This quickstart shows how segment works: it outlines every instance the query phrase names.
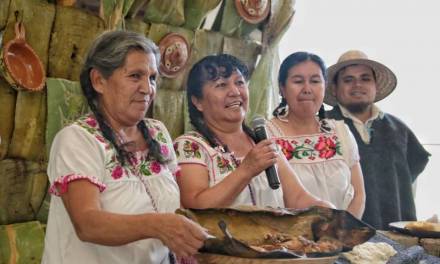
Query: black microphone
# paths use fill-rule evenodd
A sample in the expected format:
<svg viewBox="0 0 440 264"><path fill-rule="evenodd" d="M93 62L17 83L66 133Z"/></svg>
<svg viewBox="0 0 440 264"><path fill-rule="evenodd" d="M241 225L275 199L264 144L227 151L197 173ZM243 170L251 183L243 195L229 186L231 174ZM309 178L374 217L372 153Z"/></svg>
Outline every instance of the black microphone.
<svg viewBox="0 0 440 264"><path fill-rule="evenodd" d="M267 133L265 126L265 119L262 117L258 116L253 119L252 124L253 129L256 137L256 143L257 143L268 138ZM275 164L265 169L265 171L269 185L274 190L279 188L280 184L277 168L276 164Z"/></svg>

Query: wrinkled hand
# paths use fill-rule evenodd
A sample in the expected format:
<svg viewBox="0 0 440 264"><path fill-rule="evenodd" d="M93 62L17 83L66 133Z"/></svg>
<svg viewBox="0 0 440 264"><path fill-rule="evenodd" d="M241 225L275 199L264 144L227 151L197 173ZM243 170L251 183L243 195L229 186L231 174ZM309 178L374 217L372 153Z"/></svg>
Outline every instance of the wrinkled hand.
<svg viewBox="0 0 440 264"><path fill-rule="evenodd" d="M242 168L246 170L254 176L258 175L260 173L267 168L277 162L278 155L277 146L268 139L267 139L258 143L245 157L240 166Z"/></svg>
<svg viewBox="0 0 440 264"><path fill-rule="evenodd" d="M181 215L169 213L170 214L163 214L163 218L159 226L158 233L158 237L171 251L175 253L177 257L188 257L193 255L197 253L198 249L202 247L204 241L208 236L204 228L187 218Z"/></svg>

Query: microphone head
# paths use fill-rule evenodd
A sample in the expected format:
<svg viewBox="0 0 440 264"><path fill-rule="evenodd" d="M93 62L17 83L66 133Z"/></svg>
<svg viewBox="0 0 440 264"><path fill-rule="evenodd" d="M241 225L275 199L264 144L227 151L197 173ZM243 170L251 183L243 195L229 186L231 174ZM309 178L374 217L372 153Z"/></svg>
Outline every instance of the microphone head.
<svg viewBox="0 0 440 264"><path fill-rule="evenodd" d="M264 127L265 125L266 119L265 121L264 117L260 116L257 116L253 118L252 123L252 128L254 129L260 127Z"/></svg>

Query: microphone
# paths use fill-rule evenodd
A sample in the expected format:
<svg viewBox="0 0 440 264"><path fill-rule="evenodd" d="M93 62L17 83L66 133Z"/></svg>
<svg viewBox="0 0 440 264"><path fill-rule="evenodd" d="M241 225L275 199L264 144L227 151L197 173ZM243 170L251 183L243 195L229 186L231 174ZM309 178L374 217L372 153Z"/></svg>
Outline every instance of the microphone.
<svg viewBox="0 0 440 264"><path fill-rule="evenodd" d="M265 126L265 119L260 116L256 116L252 121L252 125L256 138L256 143L257 143L268 138L267 133ZM265 171L269 185L274 190L279 188L280 184L277 168L276 164L275 164L265 169Z"/></svg>

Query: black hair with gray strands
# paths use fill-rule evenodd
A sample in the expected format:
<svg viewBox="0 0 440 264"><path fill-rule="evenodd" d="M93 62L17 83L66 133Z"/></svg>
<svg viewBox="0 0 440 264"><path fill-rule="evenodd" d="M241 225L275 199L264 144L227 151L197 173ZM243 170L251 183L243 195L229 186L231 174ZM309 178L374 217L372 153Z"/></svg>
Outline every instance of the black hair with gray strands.
<svg viewBox="0 0 440 264"><path fill-rule="evenodd" d="M104 78L109 78L117 68L124 66L128 54L132 51L139 51L155 55L157 68L159 66L160 60L160 55L158 47L149 39L137 33L128 31L110 31L102 34L94 41L88 53L80 75L80 82L82 90L87 100L89 106L95 117L104 136L115 148L117 152L117 159L123 166L126 160L129 160L131 154L125 151L124 147L118 144L116 140L116 135L106 120L98 104L98 94L93 87L90 77L91 70L95 69L101 73ZM153 139L143 119L137 126L146 141L149 151L147 156L164 164L167 160L161 153L159 143Z"/></svg>
<svg viewBox="0 0 440 264"><path fill-rule="evenodd" d="M284 59L280 67L278 78L278 82L280 90L285 86L288 76L289 70L295 66L299 64L307 61L311 61L317 64L320 68L324 78L324 84L327 79L327 69L325 64L323 60L318 55L307 52L302 51L296 52L291 54ZM287 103L286 99L283 96L280 103L273 112L273 116L277 117L280 115L286 114L282 109L286 107ZM325 110L323 105L321 105L318 114L320 121L323 121L321 129L327 132L329 129L324 121L325 117Z"/></svg>
<svg viewBox="0 0 440 264"><path fill-rule="evenodd" d="M209 81L214 81L220 78L228 78L232 75L234 71L239 71L243 76L246 81L249 79L249 72L246 65L234 56L227 54L220 54L218 55L214 55L206 56L195 64L193 66L190 71L187 82L187 98L190 121L194 128L206 138L210 145L213 149L223 143L217 141L217 139L213 132L209 129L204 121L203 113L199 111L193 103L191 99L193 96L198 99L203 99L203 86ZM254 134L251 128L249 127L243 122L242 126L245 133L255 140ZM228 146L224 145L222 147L228 152Z"/></svg>

